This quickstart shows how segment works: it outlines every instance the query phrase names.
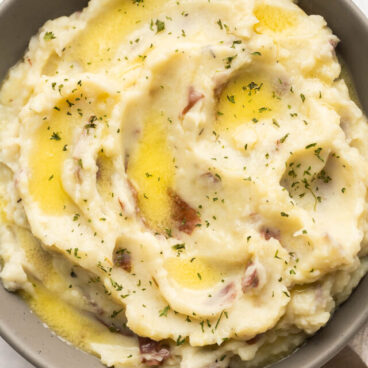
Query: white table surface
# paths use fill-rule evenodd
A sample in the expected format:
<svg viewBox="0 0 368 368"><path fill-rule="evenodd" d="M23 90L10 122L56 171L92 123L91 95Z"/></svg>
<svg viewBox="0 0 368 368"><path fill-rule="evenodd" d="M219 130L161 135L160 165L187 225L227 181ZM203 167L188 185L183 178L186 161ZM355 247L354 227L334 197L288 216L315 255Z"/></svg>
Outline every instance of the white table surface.
<svg viewBox="0 0 368 368"><path fill-rule="evenodd" d="M35 368L27 362L9 346L8 346L6 342L0 338L0 368ZM361 348L362 342L368 340L368 329L364 328L352 342L352 346L358 351L367 364L368 362L368 351L362 351ZM368 0L353 0L356 4L360 6L363 11L368 15ZM0 4L1 2L4 0L0 0Z"/></svg>

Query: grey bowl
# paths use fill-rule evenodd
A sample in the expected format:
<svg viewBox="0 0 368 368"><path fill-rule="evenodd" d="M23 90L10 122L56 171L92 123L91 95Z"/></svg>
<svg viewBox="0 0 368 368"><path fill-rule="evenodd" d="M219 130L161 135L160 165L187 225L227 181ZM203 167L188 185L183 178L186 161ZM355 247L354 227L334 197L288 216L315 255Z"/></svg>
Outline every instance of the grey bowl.
<svg viewBox="0 0 368 368"><path fill-rule="evenodd" d="M96 358L79 351L59 339L48 329L44 328L43 324L27 307L19 297L7 292L0 286L0 335L22 355L38 368L103 368ZM87 5L87 0L7 0L0 7L0 81L4 78L8 69L22 57L30 38L46 20L71 13ZM308 13L319 14L326 18L330 26L342 41L338 50L350 67L363 108L368 114L368 21L351 0L300 0L300 4ZM295 353L282 361L273 365L272 368L319 368L336 354L360 328L368 317L368 277L365 277L347 302L340 307L330 322Z"/></svg>

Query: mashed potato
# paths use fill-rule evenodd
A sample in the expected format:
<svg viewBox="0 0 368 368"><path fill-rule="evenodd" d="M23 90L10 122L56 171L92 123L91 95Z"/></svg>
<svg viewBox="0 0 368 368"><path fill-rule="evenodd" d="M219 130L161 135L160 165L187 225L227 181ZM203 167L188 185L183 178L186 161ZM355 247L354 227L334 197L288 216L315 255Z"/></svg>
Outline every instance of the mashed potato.
<svg viewBox="0 0 368 368"><path fill-rule="evenodd" d="M0 189L1 205L0 250L3 266L0 276L7 290L20 292L34 310L54 331L80 348L97 355L107 366L124 367L156 366L190 368L258 367L284 356L327 323L336 307L345 300L367 271L367 216L368 124L361 110L351 99L334 50L338 40L320 16L308 16L290 0L92 0L84 11L47 22L31 41L24 59L11 69L0 91Z"/></svg>

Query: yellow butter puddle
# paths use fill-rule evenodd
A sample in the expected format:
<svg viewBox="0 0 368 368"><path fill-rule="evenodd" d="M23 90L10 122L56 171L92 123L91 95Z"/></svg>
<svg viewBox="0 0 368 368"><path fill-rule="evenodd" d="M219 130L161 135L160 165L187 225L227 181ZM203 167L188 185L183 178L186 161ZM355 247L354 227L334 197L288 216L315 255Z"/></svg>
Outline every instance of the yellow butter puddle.
<svg viewBox="0 0 368 368"><path fill-rule="evenodd" d="M80 90L61 100L53 109L49 117L41 125L34 135L32 147L29 160L30 175L29 182L29 191L31 196L37 203L42 211L49 215L55 215L69 213L73 210L74 206L72 200L65 191L62 181L62 170L65 159L71 156L70 152L75 128L82 125L106 123L107 119L112 107L108 94L101 92L94 93L89 95L84 93ZM91 119L94 120L91 124Z"/></svg>
<svg viewBox="0 0 368 368"><path fill-rule="evenodd" d="M163 231L170 228L172 200L169 195L169 190L172 186L174 181L174 163L172 154L169 149L167 141L167 120L163 114L153 113L146 120L140 141L136 150L131 157L128 167L128 175L137 189L138 195L138 204L143 216L150 226L159 231Z"/></svg>
<svg viewBox="0 0 368 368"><path fill-rule="evenodd" d="M50 214L57 214L69 209L72 205L69 197L66 193L62 184L61 171L62 165L68 154L67 152L68 144L70 144L72 132L72 126L78 123L75 121L67 121L65 114L53 113L50 119L52 123L45 122L36 134L30 158L29 165L31 172L31 176L29 182L29 190L31 195L45 213Z"/></svg>
<svg viewBox="0 0 368 368"><path fill-rule="evenodd" d="M263 33L269 31L277 33L283 32L291 29L296 26L297 26L298 22L299 13L300 11L282 8L282 7L265 4L259 4L255 9L254 13L259 22L255 25L255 29L257 33Z"/></svg>
<svg viewBox="0 0 368 368"><path fill-rule="evenodd" d="M111 158L106 156L103 152L100 152L97 159L98 172L97 173L97 188L99 193L103 198L104 200L111 201L113 196L112 187L112 176L114 172L114 166L113 162Z"/></svg>
<svg viewBox="0 0 368 368"><path fill-rule="evenodd" d="M254 73L244 73L233 78L222 92L217 108L217 117L216 130L223 131L230 131L242 124L249 123L256 123L262 119L274 116L280 106L279 98L275 92L269 78L265 78L266 72L263 76L261 71Z"/></svg>
<svg viewBox="0 0 368 368"><path fill-rule="evenodd" d="M20 245L24 251L27 260L34 268L37 272L39 279L46 284L55 282L55 273L53 269L52 262L52 258L50 254L44 250L42 248L39 240L35 238L29 230L19 227L13 227L14 231L16 234L17 240Z"/></svg>
<svg viewBox="0 0 368 368"><path fill-rule="evenodd" d="M92 317L80 311L75 307L65 302L56 294L48 290L40 283L33 281L34 289L34 293L30 294L22 291L21 296L40 319L46 323L57 335L65 339L79 348L90 353L95 353L91 347L91 343L99 343L104 344L119 345L124 337L111 332L103 325Z"/></svg>
<svg viewBox="0 0 368 368"><path fill-rule="evenodd" d="M124 42L128 42L128 36L135 30L141 27L145 24L150 25L151 19L153 22L152 31L153 35L157 30L155 25L156 19L163 10L164 6L169 0L155 0L143 1L121 0L107 2L99 13L97 17L91 19L86 27L73 41L67 48L64 56L67 61L72 62L76 62L82 66L86 71L92 72L107 66L114 59L129 57L129 55L117 55L119 48ZM135 38L132 42L137 42Z"/></svg>
<svg viewBox="0 0 368 368"><path fill-rule="evenodd" d="M212 287L221 281L221 273L217 269L206 262L198 258L184 259L176 257L166 259L164 266L168 274L169 279L173 279L176 283L185 288L201 290L202 289L206 289Z"/></svg>
<svg viewBox="0 0 368 368"><path fill-rule="evenodd" d="M42 249L40 242L34 237L30 231L19 227L14 227L18 241L25 252L27 260L34 268L37 272L37 276L42 282L29 278L34 288L34 293L28 293L22 290L20 293L30 307L37 315L44 322L61 337L67 340L76 346L90 353L94 353L91 347L90 343L99 343L115 345L121 344L122 336L110 332L107 327L102 324L91 316L83 312L76 307L69 304L62 299L58 293L63 293L67 290L68 286L64 278L53 268L53 257L49 253Z"/></svg>

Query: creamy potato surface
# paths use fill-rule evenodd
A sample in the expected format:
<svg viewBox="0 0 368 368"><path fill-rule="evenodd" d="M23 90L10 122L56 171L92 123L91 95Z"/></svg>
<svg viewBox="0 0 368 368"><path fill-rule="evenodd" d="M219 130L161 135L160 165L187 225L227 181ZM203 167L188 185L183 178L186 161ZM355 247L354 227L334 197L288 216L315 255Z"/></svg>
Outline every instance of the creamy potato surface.
<svg viewBox="0 0 368 368"><path fill-rule="evenodd" d="M2 263L0 276L7 290L19 292L32 308L58 335L100 358L109 367L148 367L214 368L262 366L285 355L327 323L336 307L348 297L367 270L367 210L368 130L366 117L350 96L335 51L338 40L320 16L308 16L291 0L92 0L84 11L47 22L31 41L23 60L11 69L0 91L0 252Z"/></svg>

